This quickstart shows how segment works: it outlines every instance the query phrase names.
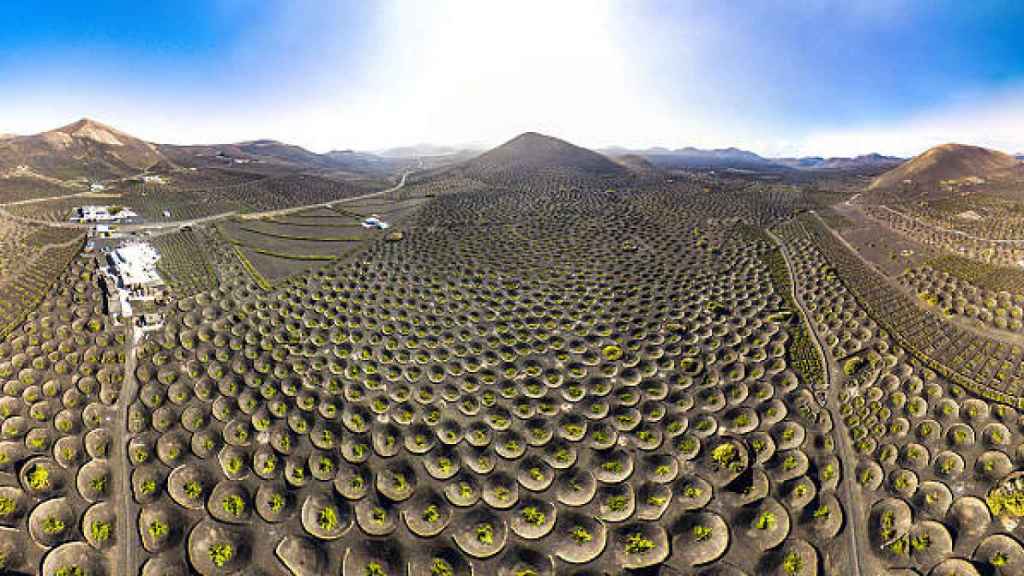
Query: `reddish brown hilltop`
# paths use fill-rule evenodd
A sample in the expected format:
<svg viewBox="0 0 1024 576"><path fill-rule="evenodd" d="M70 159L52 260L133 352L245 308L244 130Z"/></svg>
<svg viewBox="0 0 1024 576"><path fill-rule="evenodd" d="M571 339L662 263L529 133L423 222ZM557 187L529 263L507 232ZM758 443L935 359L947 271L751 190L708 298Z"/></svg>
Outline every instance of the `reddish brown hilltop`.
<svg viewBox="0 0 1024 576"><path fill-rule="evenodd" d="M639 154L624 154L613 158L614 161L634 172L639 173L648 173L657 172L658 169L646 158Z"/></svg>
<svg viewBox="0 0 1024 576"><path fill-rule="evenodd" d="M628 172L625 167L594 151L580 147L559 139L533 132L527 132L465 163L463 167L466 173L482 179L503 174L525 172L533 173L554 172L591 176L622 175Z"/></svg>
<svg viewBox="0 0 1024 576"><path fill-rule="evenodd" d="M0 139L0 173L7 173L23 166L35 174L60 179L86 178L96 180L125 176L139 173L159 164L167 163L166 159L152 144L90 119L84 118L70 125L38 134Z"/></svg>
<svg viewBox="0 0 1024 576"><path fill-rule="evenodd" d="M934 185L944 181L957 180L973 177L984 179L1001 176L1019 164L1018 160L1008 154L980 147L950 143L932 148L922 154L879 176L871 184L870 189L895 188L908 179L917 185Z"/></svg>

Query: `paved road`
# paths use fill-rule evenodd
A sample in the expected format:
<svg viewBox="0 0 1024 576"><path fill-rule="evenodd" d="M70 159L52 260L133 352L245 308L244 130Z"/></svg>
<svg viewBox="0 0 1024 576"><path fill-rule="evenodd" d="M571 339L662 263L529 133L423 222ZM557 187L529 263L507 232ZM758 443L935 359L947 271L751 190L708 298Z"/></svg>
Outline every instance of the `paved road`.
<svg viewBox="0 0 1024 576"><path fill-rule="evenodd" d="M314 208L329 208L339 204L342 204L379 196L394 192L404 187L408 176L412 171L404 172L399 183L395 186L391 188L353 197L316 204L286 208L272 211L268 211L256 213L247 213L239 216L243 219L256 219L281 216Z"/></svg>
<svg viewBox="0 0 1024 576"><path fill-rule="evenodd" d="M855 468L856 456L852 450L845 430L837 430L836 435L839 453L843 469L843 476L841 484L844 499L848 508L846 512L850 522L849 536L854 574L863 576L858 541L860 534L860 516L864 509L858 489L850 487L856 476ZM836 424L842 422L839 412L839 386L834 384L838 381L834 376L834 363L829 349L824 346L802 299L796 290L796 277L786 245L773 233L767 230L767 234L778 244L790 277L791 294L804 317L808 328L814 337L814 342L824 366L828 393L825 406L831 414L833 422L833 429L837 429Z"/></svg>
<svg viewBox="0 0 1024 576"><path fill-rule="evenodd" d="M404 173L399 183L393 187L357 196L335 200L329 202L298 206L275 210L240 214L237 210L194 219L175 221L117 225L117 231L123 232L156 231L170 229L176 229L184 226L197 225L236 216L246 219L254 219L278 216L315 208L329 207L392 193L404 187L408 176L416 170L409 170ZM6 205L0 205L0 216L24 223L43 225L57 228L88 229L92 228L94 224L67 222L56 222L26 217L13 214L6 209Z"/></svg>

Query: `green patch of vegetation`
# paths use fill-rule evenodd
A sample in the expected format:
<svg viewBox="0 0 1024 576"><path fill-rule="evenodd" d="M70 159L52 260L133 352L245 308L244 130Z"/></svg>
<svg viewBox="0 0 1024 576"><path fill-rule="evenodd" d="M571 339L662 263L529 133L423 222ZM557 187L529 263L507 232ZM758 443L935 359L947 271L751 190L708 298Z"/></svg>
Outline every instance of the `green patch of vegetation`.
<svg viewBox="0 0 1024 576"><path fill-rule="evenodd" d="M431 561L430 569L431 576L454 576L454 570L450 563L441 558L435 557Z"/></svg>
<svg viewBox="0 0 1024 576"><path fill-rule="evenodd" d="M50 472L45 466L35 463L26 475L29 485L33 490L40 491L44 490L50 487Z"/></svg>
<svg viewBox="0 0 1024 576"><path fill-rule="evenodd" d="M756 518L754 526L760 530L770 530L775 528L777 521L774 513L768 511L763 512Z"/></svg>
<svg viewBox="0 0 1024 576"><path fill-rule="evenodd" d="M221 506L223 511L237 518L242 516L246 509L246 505L243 499L238 495L228 495L222 499Z"/></svg>
<svg viewBox="0 0 1024 576"><path fill-rule="evenodd" d="M155 539L159 539L165 537L169 532L169 526L165 523L159 520L153 520L148 527L148 532L151 537Z"/></svg>
<svg viewBox="0 0 1024 576"><path fill-rule="evenodd" d="M1024 516L1024 491L1014 489L1012 486L1006 485L1002 486L998 486L990 491L986 499L989 508L993 516L999 516L1020 517Z"/></svg>
<svg viewBox="0 0 1024 576"><path fill-rule="evenodd" d="M634 554L642 554L650 551L654 549L656 545L654 541L639 533L634 533L627 536L625 549L627 553Z"/></svg>
<svg viewBox="0 0 1024 576"><path fill-rule="evenodd" d="M333 531L338 528L338 522L337 513L334 507L330 506L322 508L319 512L317 522L321 529L328 532Z"/></svg>
<svg viewBox="0 0 1024 576"><path fill-rule="evenodd" d="M692 530L693 538L695 541L700 542L704 541L710 538L713 533L713 529L710 527L702 525L695 525Z"/></svg>
<svg viewBox="0 0 1024 576"><path fill-rule="evenodd" d="M63 520L55 516L51 516L43 519L42 528L44 533L52 535L59 534L65 530L66 526Z"/></svg>
<svg viewBox="0 0 1024 576"><path fill-rule="evenodd" d="M527 506L522 510L521 515L524 521L530 524L537 526L544 524L546 517L544 513L534 506Z"/></svg>
<svg viewBox="0 0 1024 576"><path fill-rule="evenodd" d="M421 519L426 522L431 523L437 522L440 518L440 514L439 507L435 504L429 504L425 509L421 515Z"/></svg>
<svg viewBox="0 0 1024 576"><path fill-rule="evenodd" d="M11 498L4 496L0 497L0 517L5 517L9 516L15 512L16 508L16 502Z"/></svg>
<svg viewBox="0 0 1024 576"><path fill-rule="evenodd" d="M475 535L478 542L489 546L494 544L494 527L489 523L480 523L475 528Z"/></svg>
<svg viewBox="0 0 1024 576"><path fill-rule="evenodd" d="M782 566L784 571L787 575L794 576L798 574L803 570L804 564L803 559L795 552L790 552L784 557Z"/></svg>
<svg viewBox="0 0 1024 576"><path fill-rule="evenodd" d="M612 362L616 361L622 358L624 352L621 346L615 345L610 345L604 346L601 351L602 355L607 361Z"/></svg>
<svg viewBox="0 0 1024 576"><path fill-rule="evenodd" d="M101 544L109 540L111 535L112 527L111 523L103 521L93 521L90 526L90 534L92 539L96 542Z"/></svg>
<svg viewBox="0 0 1024 576"><path fill-rule="evenodd" d="M571 537L578 545L582 545L591 542L593 539L592 533L582 526L576 524L569 533Z"/></svg>
<svg viewBox="0 0 1024 576"><path fill-rule="evenodd" d="M210 546L209 552L210 559L217 568L223 568L226 564L232 560L234 556L234 549L232 545L228 543L215 543Z"/></svg>

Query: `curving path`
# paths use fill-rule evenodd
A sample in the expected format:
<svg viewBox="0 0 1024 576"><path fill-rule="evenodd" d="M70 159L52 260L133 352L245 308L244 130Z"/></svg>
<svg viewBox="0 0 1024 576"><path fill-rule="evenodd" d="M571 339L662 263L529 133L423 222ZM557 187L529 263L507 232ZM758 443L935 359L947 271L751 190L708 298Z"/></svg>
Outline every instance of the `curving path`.
<svg viewBox="0 0 1024 576"><path fill-rule="evenodd" d="M850 521L849 536L854 575L863 576L858 541L860 530L859 526L860 515L864 509L858 490L850 486L856 476L855 469L856 456L851 447L844 429L836 434L840 460L843 467L843 476L841 484L844 499L849 509L847 515ZM823 406L830 412L834 427L836 422L840 422L839 411L838 387L832 384L837 380L834 376L834 362L830 352L823 344L820 336L814 326L809 313L801 297L796 290L796 278L787 247L784 242L772 232L766 229L766 233L779 247L789 274L791 295L799 308L808 329L814 337L813 341L825 368L825 375L827 391L827 398Z"/></svg>
<svg viewBox="0 0 1024 576"><path fill-rule="evenodd" d="M173 229L192 225L196 225L236 216L246 219L257 219L284 215L309 209L328 207L375 197L391 193L404 187L408 176L416 170L408 170L402 174L401 180L393 187L357 196L320 203L297 206L281 209L259 212L254 212L241 214L237 211L230 211L194 219L176 221L118 225L118 232L134 232L150 230ZM42 225L57 228L88 229L93 228L94 224L68 222L56 222L26 217L13 214L6 209L6 205L0 205L0 216L24 223ZM66 198L80 195L66 196L46 199Z"/></svg>
<svg viewBox="0 0 1024 576"><path fill-rule="evenodd" d="M123 383L110 424L112 428L115 464L118 468L120 492L117 496L116 505L119 509L117 528L120 565L125 574L138 574L138 550L141 545L137 519L139 511L131 490L130 477L132 468L128 451L128 445L132 435L128 432L128 409L138 394L138 385L135 374L137 348L144 336L141 331L129 324L125 326L126 339L124 347L125 358ZM391 193L405 186L410 170L403 174L401 181L397 185L387 189L359 196L311 206L296 207L278 211L259 213L259 217L284 214L315 207L325 207ZM192 221L146 225L137 225L144 229L176 228L189 223L199 223L224 218L236 213L232 212Z"/></svg>
<svg viewBox="0 0 1024 576"><path fill-rule="evenodd" d="M910 220L924 227L941 232L950 233L971 240L996 244L1012 244L1024 245L1024 238L990 238L973 235L954 228L949 228L926 222L918 218L891 208L883 204L877 204L878 207L896 215ZM870 215L862 211L866 217L871 218Z"/></svg>

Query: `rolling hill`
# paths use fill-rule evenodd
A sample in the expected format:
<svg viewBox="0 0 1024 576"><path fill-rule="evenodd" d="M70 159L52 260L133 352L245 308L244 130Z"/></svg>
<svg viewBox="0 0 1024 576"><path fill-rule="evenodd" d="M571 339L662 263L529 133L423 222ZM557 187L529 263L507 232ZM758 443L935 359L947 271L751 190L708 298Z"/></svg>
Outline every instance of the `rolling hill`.
<svg viewBox="0 0 1024 576"><path fill-rule="evenodd" d="M557 172L567 174L587 176L611 176L624 175L629 172L626 167L613 161L604 155L559 139L533 132L527 132L462 164L461 168L468 174L483 179L520 172L535 173L548 173Z"/></svg>
<svg viewBox="0 0 1024 576"><path fill-rule="evenodd" d="M758 171L765 170L788 170L789 168L775 163L752 152L732 147L728 148L707 150L690 147L675 150L669 150L651 149L644 154L655 166L665 169L729 169Z"/></svg>
<svg viewBox="0 0 1024 576"><path fill-rule="evenodd" d="M299 146L266 139L227 144L191 145L175 145L150 143L91 119L85 118L67 126L33 135L5 135L0 138L0 177L31 178L53 182L83 181L98 182L134 176L143 173L165 173L185 168L231 168L257 172L315 172L377 177L392 174L409 162L405 160L383 158L372 154L346 150L319 154Z"/></svg>
<svg viewBox="0 0 1024 576"><path fill-rule="evenodd" d="M168 164L168 160L154 145L93 120L85 118L74 123L54 130L32 135L7 137L0 140L0 173L7 174L14 172L64 180L86 179L94 181L127 176L140 173L155 166Z"/></svg>
<svg viewBox="0 0 1024 576"><path fill-rule="evenodd" d="M904 159L873 153L851 157L832 157L826 158L817 156L794 158L773 158L771 161L801 170L822 170L833 171L866 172L874 171L874 173L892 168L902 163Z"/></svg>
<svg viewBox="0 0 1024 576"><path fill-rule="evenodd" d="M270 170L313 171L343 171L355 173L383 173L391 170L393 162L375 155L347 150L319 154L299 146L268 139L263 139L229 144L191 145L160 145L159 150L180 165L188 167L209 167L240 166L255 169L255 164Z"/></svg>
<svg viewBox="0 0 1024 576"><path fill-rule="evenodd" d="M970 178L987 179L1004 175L1020 163L1016 158L1004 153L980 147L950 143L938 146L930 149L920 155L877 177L870 185L870 189L881 189L896 188L907 180L916 185L932 186L944 181L958 181Z"/></svg>
<svg viewBox="0 0 1024 576"><path fill-rule="evenodd" d="M657 167L641 154L624 154L619 156L613 156L613 160L630 170L637 173L653 173L658 171Z"/></svg>

